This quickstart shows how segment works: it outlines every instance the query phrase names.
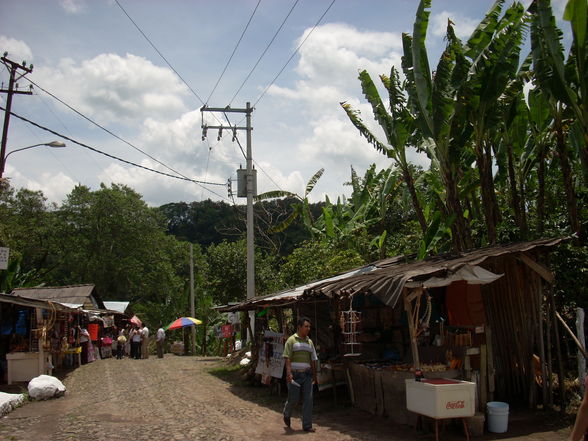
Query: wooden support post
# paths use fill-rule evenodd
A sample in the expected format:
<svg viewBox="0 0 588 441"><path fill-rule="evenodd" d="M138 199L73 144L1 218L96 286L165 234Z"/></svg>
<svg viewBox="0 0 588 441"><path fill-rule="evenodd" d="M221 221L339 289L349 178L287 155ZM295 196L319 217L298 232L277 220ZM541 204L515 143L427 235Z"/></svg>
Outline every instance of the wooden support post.
<svg viewBox="0 0 588 441"><path fill-rule="evenodd" d="M552 319L552 323L554 331L554 336L556 347L556 353L558 364L558 382L559 386L560 406L560 413L563 415L565 412L565 384L564 379L565 379L562 356L561 352L561 348L558 324L556 316L556 308L555 301L553 293L553 290L550 286L549 291L549 295L551 306Z"/></svg>
<svg viewBox="0 0 588 441"><path fill-rule="evenodd" d="M480 400L481 406L485 406L485 405L488 400L488 386L487 363L487 347L484 343L480 347Z"/></svg>
<svg viewBox="0 0 588 441"><path fill-rule="evenodd" d="M545 332L546 332L547 354L546 353L547 361L548 392L548 404L551 409L553 406L553 368L552 345L551 320L551 305L548 300L545 304L545 319L546 317L545 323L546 327Z"/></svg>
<svg viewBox="0 0 588 441"><path fill-rule="evenodd" d="M545 351L543 327L543 316L542 312L543 298L541 280L538 279L536 285L538 289L537 296L538 303L537 308L537 319L539 334L539 344L542 384L542 401L544 410L548 403L548 382L546 368L545 355Z"/></svg>
<svg viewBox="0 0 588 441"><path fill-rule="evenodd" d="M486 325L485 328L486 340L487 354L488 376L488 401L494 401L495 381L495 376L494 355L493 350L492 333L490 325Z"/></svg>
<svg viewBox="0 0 588 441"><path fill-rule="evenodd" d="M413 362L415 368L420 367L420 362L418 350L417 339L415 325L413 316L413 312L412 303L409 299L408 293L406 289L403 291L404 297L404 304L408 319L409 332L411 343L411 347Z"/></svg>
<svg viewBox="0 0 588 441"><path fill-rule="evenodd" d="M584 318L585 316L583 308L576 308L576 328L578 340L581 348L585 348L584 325ZM580 380L580 388L581 392L580 396L584 396L584 383L582 380L586 375L586 359L582 357L579 349L577 358L578 366L578 377Z"/></svg>

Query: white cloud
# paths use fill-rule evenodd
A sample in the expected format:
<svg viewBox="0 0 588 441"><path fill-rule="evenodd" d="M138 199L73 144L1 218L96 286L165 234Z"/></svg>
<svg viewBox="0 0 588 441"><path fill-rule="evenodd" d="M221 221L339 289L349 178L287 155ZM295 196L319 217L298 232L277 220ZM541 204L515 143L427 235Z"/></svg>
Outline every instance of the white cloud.
<svg viewBox="0 0 588 441"><path fill-rule="evenodd" d="M103 122L117 121L127 123L141 121L148 117L168 119L185 110L182 98L188 92L185 87L169 69L157 66L146 59L129 53L124 57L114 54L101 54L92 59L77 63L71 59L62 59L57 68L46 68L35 71L35 79L44 87L84 113Z"/></svg>
<svg viewBox="0 0 588 441"><path fill-rule="evenodd" d="M73 15L83 13L87 7L86 0L59 0L60 6L69 14Z"/></svg>
<svg viewBox="0 0 588 441"><path fill-rule="evenodd" d="M8 52L8 58L14 61L27 61L28 64L33 61L33 54L31 49L25 42L18 40L2 35L0 35L0 53Z"/></svg>
<svg viewBox="0 0 588 441"><path fill-rule="evenodd" d="M366 69L377 74L388 73L393 63L399 61L401 46L401 34L386 32L363 32L350 25L345 24L331 23L316 28L311 36L300 49L300 60L295 70L304 78L323 84L337 87L346 86L355 82L358 69ZM307 29L298 41L302 41L311 29Z"/></svg>
<svg viewBox="0 0 588 441"><path fill-rule="evenodd" d="M476 28L480 20L464 16L460 13L445 11L441 12L436 14L431 14L430 21L430 28L433 35L438 37L442 37L446 36L448 20L449 18L454 24L454 28L456 35L460 38L464 39L468 38Z"/></svg>
<svg viewBox="0 0 588 441"><path fill-rule="evenodd" d="M300 77L293 87L274 85L267 93L276 100L288 103L295 101L298 113L303 115L303 121L297 124L292 145L284 147L295 152L290 159L281 164L274 162L275 167L292 167L292 159L303 158L299 171L303 184L302 191L307 180L321 167L325 167L325 173L310 196L313 201L324 200L324 195L329 194L333 199L350 189L342 185L349 180L351 165L361 174L372 162L382 168L390 166L390 159L379 153L361 137L339 105L340 101L347 101L362 112L362 118L367 126L383 139L380 127L373 119L371 106L363 100L358 74L360 69L367 69L379 88L378 74L389 74L392 66L400 67L401 53L401 35L392 33L364 32L346 24L327 24L317 28L301 49L299 62L295 70ZM385 101L385 92L382 86L382 96ZM299 134L308 134L302 139ZM307 35L307 29L301 38Z"/></svg>
<svg viewBox="0 0 588 441"><path fill-rule="evenodd" d="M59 204L64 200L66 195L75 187L76 183L72 178L60 171L55 173L43 172L38 179L31 179L21 173L14 167L7 163L6 168L6 175L10 177L10 183L15 188L26 188L33 191L42 191L49 202L54 202Z"/></svg>

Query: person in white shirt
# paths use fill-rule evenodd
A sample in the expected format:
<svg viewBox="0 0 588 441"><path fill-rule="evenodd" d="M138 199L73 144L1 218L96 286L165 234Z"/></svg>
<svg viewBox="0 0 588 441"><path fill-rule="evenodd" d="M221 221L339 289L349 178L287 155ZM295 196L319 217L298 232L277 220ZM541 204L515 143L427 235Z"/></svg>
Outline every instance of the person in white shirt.
<svg viewBox="0 0 588 441"><path fill-rule="evenodd" d="M148 326L144 325L141 332L142 349L141 350L142 359L148 359L149 357L148 347L149 339L149 331Z"/></svg>
<svg viewBox="0 0 588 441"><path fill-rule="evenodd" d="M165 332L161 324L156 334L157 356L159 358L163 358L164 356L164 348L165 336Z"/></svg>
<svg viewBox="0 0 588 441"><path fill-rule="evenodd" d="M137 325L132 330L130 335L131 345L131 357L134 359L141 359L141 332Z"/></svg>

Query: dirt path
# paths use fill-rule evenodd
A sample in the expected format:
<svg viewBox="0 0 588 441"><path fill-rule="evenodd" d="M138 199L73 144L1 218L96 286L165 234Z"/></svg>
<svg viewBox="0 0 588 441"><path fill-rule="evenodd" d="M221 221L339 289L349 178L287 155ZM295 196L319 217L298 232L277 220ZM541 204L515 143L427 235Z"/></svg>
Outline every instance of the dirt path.
<svg viewBox="0 0 588 441"><path fill-rule="evenodd" d="M64 398L43 402L32 402L16 410L0 420L0 440L21 441L160 441L182 441L187 440L232 441L318 440L322 441L429 440L435 437L417 435L411 427L393 425L386 420L346 406L333 407L328 391L315 399L315 435L301 431L300 418L294 417L291 431L284 428L280 413L284 398L270 395L268 389L239 386L222 375L210 373L211 369L222 365L222 361L212 358L182 357L167 355L163 360L152 357L148 360L108 359L83 366L70 374L64 381L68 391ZM564 441L570 429L550 427L544 415L540 415L531 422L527 419L519 421L514 417L507 436L487 436L478 439L506 439L516 441ZM443 435L442 440L447 441L466 439L462 435L449 429Z"/></svg>

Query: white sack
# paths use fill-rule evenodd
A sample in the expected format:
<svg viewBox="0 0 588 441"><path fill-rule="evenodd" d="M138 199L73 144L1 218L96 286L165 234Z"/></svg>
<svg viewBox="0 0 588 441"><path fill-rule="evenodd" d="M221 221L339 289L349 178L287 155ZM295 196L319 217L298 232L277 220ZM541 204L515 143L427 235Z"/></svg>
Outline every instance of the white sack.
<svg viewBox="0 0 588 441"><path fill-rule="evenodd" d="M46 375L40 375L29 382L28 386L29 396L34 399L43 400L60 397L65 393L66 389L62 382L58 379L54 377Z"/></svg>
<svg viewBox="0 0 588 441"><path fill-rule="evenodd" d="M12 394L0 392L0 417L10 412L15 408L22 404L24 401L24 394Z"/></svg>

